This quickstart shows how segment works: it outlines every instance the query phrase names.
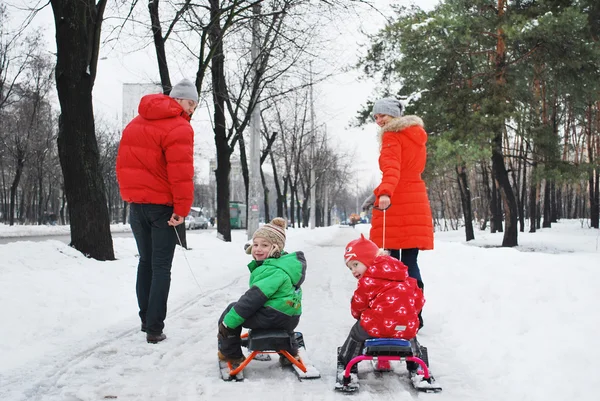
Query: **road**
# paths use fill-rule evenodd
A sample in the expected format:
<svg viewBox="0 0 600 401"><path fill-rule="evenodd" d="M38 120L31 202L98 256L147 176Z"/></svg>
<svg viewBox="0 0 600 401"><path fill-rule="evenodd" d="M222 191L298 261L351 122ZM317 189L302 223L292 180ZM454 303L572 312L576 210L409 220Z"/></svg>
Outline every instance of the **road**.
<svg viewBox="0 0 600 401"><path fill-rule="evenodd" d="M58 240L63 242L67 244L70 242L70 235L58 234L53 234L49 235L38 235L32 236L10 237L0 237L0 245L21 241L26 241L39 242L49 240ZM131 237L134 235L130 232L111 232L113 238L118 237ZM188 230L186 235L194 235L197 233L201 233L207 230L194 230L192 231ZM215 230L215 228L208 228L208 230Z"/></svg>

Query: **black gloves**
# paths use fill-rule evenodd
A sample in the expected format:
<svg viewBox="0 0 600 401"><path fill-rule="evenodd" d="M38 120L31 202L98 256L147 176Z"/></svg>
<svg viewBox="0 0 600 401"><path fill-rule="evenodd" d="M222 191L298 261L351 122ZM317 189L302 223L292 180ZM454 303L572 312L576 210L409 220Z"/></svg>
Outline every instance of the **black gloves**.
<svg viewBox="0 0 600 401"><path fill-rule="evenodd" d="M225 326L223 322L222 321L219 325L218 330L219 334L223 337L227 338L236 336L235 332L226 326Z"/></svg>
<svg viewBox="0 0 600 401"><path fill-rule="evenodd" d="M366 198L361 207L362 210L366 212L367 211L368 211L370 207L372 207L374 203L376 198L374 193L370 193L372 194L367 198Z"/></svg>

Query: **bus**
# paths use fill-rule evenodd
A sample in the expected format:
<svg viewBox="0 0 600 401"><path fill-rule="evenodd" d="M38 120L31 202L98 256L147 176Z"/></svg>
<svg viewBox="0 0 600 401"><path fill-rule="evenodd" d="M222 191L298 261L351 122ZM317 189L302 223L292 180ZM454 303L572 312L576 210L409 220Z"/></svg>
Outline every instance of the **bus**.
<svg viewBox="0 0 600 401"><path fill-rule="evenodd" d="M230 202L230 224L232 229L246 229L246 206L244 203L236 202Z"/></svg>

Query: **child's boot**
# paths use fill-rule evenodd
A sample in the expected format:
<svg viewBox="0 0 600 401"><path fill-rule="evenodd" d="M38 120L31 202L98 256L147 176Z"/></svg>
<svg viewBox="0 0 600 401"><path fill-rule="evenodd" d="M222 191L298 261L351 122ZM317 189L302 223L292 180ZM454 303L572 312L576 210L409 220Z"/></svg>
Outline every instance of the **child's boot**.
<svg viewBox="0 0 600 401"><path fill-rule="evenodd" d="M245 357L243 355L240 357L229 357L225 355L219 350L218 351L218 356L219 360L231 363L233 366L238 365L238 366L243 362L245 361Z"/></svg>
<svg viewBox="0 0 600 401"><path fill-rule="evenodd" d="M281 354L280 353L279 359L280 365L283 367L291 366L292 364L292 362L285 356ZM298 355L291 355L298 361L300 360L300 356Z"/></svg>

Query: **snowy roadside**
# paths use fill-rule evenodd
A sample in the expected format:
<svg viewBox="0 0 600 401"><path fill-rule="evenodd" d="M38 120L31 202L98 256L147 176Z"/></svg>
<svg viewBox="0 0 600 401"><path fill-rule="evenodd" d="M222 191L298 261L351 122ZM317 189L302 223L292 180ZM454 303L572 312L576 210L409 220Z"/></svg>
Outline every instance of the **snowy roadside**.
<svg viewBox="0 0 600 401"><path fill-rule="evenodd" d="M310 382L301 382L275 364L255 362L249 366L245 383L223 383L219 378L215 357L216 320L224 307L247 290L247 257L242 250L246 233L234 230L231 244L217 240L215 231L189 236L190 251L178 250L175 256L165 342L155 346L145 343L136 313L135 286L136 250L133 238L114 238L116 262L98 262L86 258L60 241L22 242L0 245L0 305L4 305L3 340L0 344L0 398L13 401L29 400L94 401L110 395L122 400L225 400L242 398L253 401L284 396L293 400L348 400L332 390L335 373L335 350L344 339L352 323L347 304L357 282L348 274L341 257L345 243L368 231L369 225L355 227L330 227L313 230L289 229L286 249L306 251L309 269L304 287L303 316L298 329L303 332L313 361L323 378ZM436 250L422 253L419 259L426 285L425 327L419 338L429 348L433 372L444 387L443 393L418 397L440 401L476 400L481 401L528 401L597 400L600 383L589 379L581 386L582 375L589 378L600 376L600 348L594 346L600 321L597 285L600 280L600 266L596 244L598 231L580 227L577 221L565 221L539 233L519 235L522 249L497 248L503 235L475 232L479 246L464 243L463 232L436 232ZM414 395L404 386L402 365L395 366L399 374L378 379L366 371L362 389L352 400L410 400Z"/></svg>
<svg viewBox="0 0 600 401"><path fill-rule="evenodd" d="M41 236L62 235L66 235L70 234L70 225L14 225L12 226L0 223L0 238L26 237L31 236ZM129 224L111 224L111 232L115 233L118 232L130 232L131 230Z"/></svg>

